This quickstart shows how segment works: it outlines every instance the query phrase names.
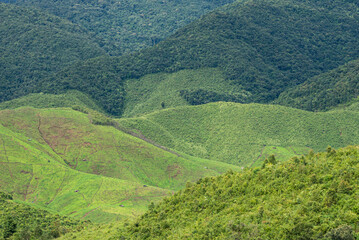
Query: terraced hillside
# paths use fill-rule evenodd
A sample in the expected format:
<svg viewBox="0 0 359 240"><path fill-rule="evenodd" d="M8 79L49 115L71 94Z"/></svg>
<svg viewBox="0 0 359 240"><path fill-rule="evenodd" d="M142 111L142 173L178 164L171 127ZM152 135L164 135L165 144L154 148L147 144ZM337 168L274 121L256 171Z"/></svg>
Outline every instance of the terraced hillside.
<svg viewBox="0 0 359 240"><path fill-rule="evenodd" d="M318 151L325 150L327 146L340 147L359 143L359 132L357 126L359 119L358 112L352 111L339 110L328 112L316 113L275 105L227 103L220 102L197 106L172 108L156 112L136 118L120 119L119 124L125 128L135 131L164 146L198 157L226 162L239 166L258 166L262 164L263 160L271 154L275 154L277 159L284 160L292 156L306 153L311 149Z"/></svg>
<svg viewBox="0 0 359 240"><path fill-rule="evenodd" d="M100 222L133 217L143 212L151 201L156 201L173 191L182 188L187 181L194 181L202 176L211 176L224 172L234 166L192 157L162 148L108 126L95 125L91 123L94 116L69 109L48 109L21 108L13 110L4 110L0 112L1 142L0 156L1 162L0 189L13 194L14 198L41 206L66 215L81 219L89 219Z"/></svg>

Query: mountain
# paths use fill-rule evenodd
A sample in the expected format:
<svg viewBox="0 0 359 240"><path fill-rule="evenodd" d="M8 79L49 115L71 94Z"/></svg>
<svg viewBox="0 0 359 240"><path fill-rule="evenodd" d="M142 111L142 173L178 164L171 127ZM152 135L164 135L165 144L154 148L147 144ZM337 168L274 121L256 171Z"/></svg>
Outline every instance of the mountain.
<svg viewBox="0 0 359 240"><path fill-rule="evenodd" d="M40 11L15 6L8 4L0 3L0 67L1 71L0 80L0 101L10 100L30 93L35 89L39 79L46 77L59 70L76 62L106 54L97 44L91 41L91 36L82 28L67 21Z"/></svg>
<svg viewBox="0 0 359 240"><path fill-rule="evenodd" d="M151 46L166 38L180 28L197 19L204 14L222 5L233 2L233 0L183 0L179 1L175 0L138 0L134 1L94 0L88 1L76 0L58 1L36 0L1 0L1 1L31 8L35 8L50 13L79 25L88 30L95 41L111 55L120 55Z"/></svg>
<svg viewBox="0 0 359 240"><path fill-rule="evenodd" d="M284 105L312 111L319 111L328 110L339 105L352 102L350 101L359 96L359 60L354 60L331 71L319 75L309 79L303 83L288 90L283 92L275 102Z"/></svg>
<svg viewBox="0 0 359 240"><path fill-rule="evenodd" d="M124 118L119 120L120 126L143 135L159 144L194 156L212 160L221 161L239 166L260 166L267 157L274 153L278 160L285 160L290 157L306 153L311 149L322 152L329 145L337 148L359 143L359 132L356 127L359 121L358 111L338 110L327 112L315 113L276 105L228 103L219 102L196 106L190 106L167 109L134 118Z"/></svg>
<svg viewBox="0 0 359 240"><path fill-rule="evenodd" d="M240 173L232 172L216 177L200 179L197 183L188 186L174 195L166 198L158 204L152 205L144 215L124 230L114 234L115 238L121 239L334 239L355 239L359 236L357 230L358 206L356 198L359 187L357 182L359 162L359 147L348 147L343 149L335 150L329 147L326 152L315 154L311 152L306 157L293 158L283 164L269 163L260 168L247 169Z"/></svg>
<svg viewBox="0 0 359 240"><path fill-rule="evenodd" d="M119 115L133 110L125 107L137 108L131 101L133 96L126 96L127 84L132 92L131 81L140 78L144 86L149 85L152 79L157 79L156 85L162 84L161 78L167 81L168 78L148 74L176 73L182 70L191 70L200 72L210 68L218 76L222 76L226 84L226 94L223 93L223 84L219 87L202 87L208 84L204 82L200 87L185 88L179 84L178 88L172 87L166 97L157 98L157 89L152 86L140 101L147 101L156 98L156 108L169 98L181 96L183 104L197 104L227 99L238 102L256 102L267 103L272 101L287 89L302 83L310 78L338 67L348 62L359 58L359 22L358 5L352 1L338 0L324 3L315 0L307 1L246 0L227 5L204 16L183 28L168 38L153 47L128 56L117 58L97 58L70 67L45 80L38 91L60 92L69 89L76 89L90 95L96 100L100 99L102 105L108 113ZM140 85L136 93L141 94L142 86ZM167 102L168 107L173 106Z"/></svg>

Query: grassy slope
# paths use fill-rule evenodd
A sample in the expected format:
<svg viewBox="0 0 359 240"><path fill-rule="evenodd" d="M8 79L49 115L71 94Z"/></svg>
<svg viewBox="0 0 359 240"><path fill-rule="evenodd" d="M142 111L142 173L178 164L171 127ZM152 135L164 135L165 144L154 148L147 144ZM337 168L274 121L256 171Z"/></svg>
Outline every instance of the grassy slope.
<svg viewBox="0 0 359 240"><path fill-rule="evenodd" d="M278 99L274 102L280 104L294 107L307 110L316 111L327 110L342 104L350 103L352 99L358 97L359 93L359 60L355 60L326 73L316 76L297 86L282 93Z"/></svg>
<svg viewBox="0 0 359 240"><path fill-rule="evenodd" d="M269 164L264 168L248 169L240 173L229 173L216 177L203 179L170 197L153 207L125 231L116 235L117 238L128 239L314 239L355 239L359 238L357 230L359 215L357 197L359 186L357 181L359 164L359 147L348 147L336 151L331 149L326 152L317 154L313 153L301 158L294 158L282 164L273 165Z"/></svg>
<svg viewBox="0 0 359 240"><path fill-rule="evenodd" d="M217 175L231 168L238 169L234 166L212 161L197 158L164 150L140 139L124 133L112 127L95 125L91 124L91 116L86 114L69 109L44 109L20 108L15 110L4 110L0 112L1 134L1 159L2 169L0 184L1 190L13 193L15 198L42 206L70 216L97 221L107 221L135 216L144 211L150 201L155 201L168 194L170 190L177 190L183 187L187 181L194 181L200 177Z"/></svg>
<svg viewBox="0 0 359 240"><path fill-rule="evenodd" d="M1 164L1 174L0 185L2 190L13 194L14 198L34 204L59 213L81 219L88 219L101 222L119 219L126 217L131 217L144 211L149 201L155 201L168 193L168 191L162 189L150 187L144 188L142 184L123 180L79 172L68 167L62 163L62 159L54 154L49 148L38 142L33 138L30 142L27 137L13 132L2 126L0 127L1 141L1 150L0 154ZM126 207L119 207L123 205Z"/></svg>
<svg viewBox="0 0 359 240"><path fill-rule="evenodd" d="M329 145L336 147L341 147L351 144L359 144L359 132L357 128L359 117L357 112L340 110L324 113L316 113L273 105L222 103L214 103L192 107L180 107L156 112L136 118L124 119L119 120L120 125L138 132L164 146L199 157L221 161L241 166L258 166L269 154L275 154L277 159L284 160L291 156L306 153L310 149L323 150Z"/></svg>
<svg viewBox="0 0 359 240"><path fill-rule="evenodd" d="M138 79L131 79L126 82L125 88L127 95L125 109L123 115L125 117L135 116L141 114L148 113L153 111L162 109L161 103L163 102L165 108L181 106L189 104L180 95L180 90L191 90L202 89L219 93L241 92L240 87L231 85L225 78L222 73L221 70L213 68L203 68L205 69L191 70L184 70L171 74L167 73L151 74Z"/></svg>
<svg viewBox="0 0 359 240"><path fill-rule="evenodd" d="M7 109L13 109L25 106L30 106L36 108L47 108L70 107L77 106L86 107L92 109L96 111L103 112L103 110L90 98L86 95L78 91L72 90L62 94L54 95L56 94L33 93L19 98L4 102L0 103L0 110Z"/></svg>

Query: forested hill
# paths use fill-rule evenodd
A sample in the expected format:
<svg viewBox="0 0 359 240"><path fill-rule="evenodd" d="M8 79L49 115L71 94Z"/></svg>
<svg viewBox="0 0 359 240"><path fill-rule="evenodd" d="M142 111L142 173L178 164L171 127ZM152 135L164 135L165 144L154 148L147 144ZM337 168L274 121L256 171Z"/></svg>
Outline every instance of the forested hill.
<svg viewBox="0 0 359 240"><path fill-rule="evenodd" d="M132 52L155 44L172 34L178 29L195 20L209 11L225 4L233 2L235 0L129 0L120 1L110 0L92 0L88 1L76 0L57 1L41 0L0 0L0 1L12 3L23 6L41 9L62 18L67 19L74 23L82 26L92 33L94 40L106 50L110 55L119 55L125 53Z"/></svg>
<svg viewBox="0 0 359 240"><path fill-rule="evenodd" d="M314 77L299 85L282 93L275 103L313 111L327 110L340 104L344 104L350 102L359 95L359 60L355 60L350 62L331 71Z"/></svg>
<svg viewBox="0 0 359 240"><path fill-rule="evenodd" d="M0 101L12 99L30 92L39 79L48 76L52 73L72 64L77 61L83 60L106 54L98 45L90 40L90 35L83 29L78 26L54 16L36 10L32 10L8 4L0 3L0 97Z"/></svg>
<svg viewBox="0 0 359 240"><path fill-rule="evenodd" d="M351 60L359 58L359 6L353 1L336 0L323 3L313 0L304 2L295 0L281 1L248 0L229 5L204 16L199 20L183 28L166 40L153 47L123 58L98 59L74 66L48 80L42 90L59 91L63 89L64 81L71 88L80 90L98 98L97 94L106 97L101 97L107 111L119 115L123 110L123 103L112 106L106 103L126 98L122 83L124 79L138 78L147 74L165 72L176 72L183 69L215 68L222 72L226 81L232 85L247 91L246 97L237 100L241 102L270 102L277 98L279 94L288 88L304 82L309 78L335 68ZM82 83L88 84L98 75L102 76L104 84L91 90ZM103 87L107 84L109 86L120 86L119 92L107 94L114 87ZM185 97L189 99L193 98L192 93L198 95L198 91L188 91ZM228 92L232 91L235 87L228 87ZM92 68L101 70L92 73ZM177 89L177 95L184 89ZM55 85L51 89L46 84ZM204 91L204 95L209 93ZM158 104L162 102L160 98Z"/></svg>
<svg viewBox="0 0 359 240"><path fill-rule="evenodd" d="M186 188L172 196L165 199L159 204L150 206L150 210L125 231L118 233L117 238L121 239L325 239L334 240L343 239L352 240L357 239L358 233L354 230L358 228L359 206L356 199L359 189L358 182L359 152L357 147L350 147L337 150L328 147L326 152L318 154L311 152L306 156L299 158L295 157L282 164L277 164L275 158L270 158L261 168L247 169L240 173L230 172L218 177L204 178L193 184L188 184Z"/></svg>

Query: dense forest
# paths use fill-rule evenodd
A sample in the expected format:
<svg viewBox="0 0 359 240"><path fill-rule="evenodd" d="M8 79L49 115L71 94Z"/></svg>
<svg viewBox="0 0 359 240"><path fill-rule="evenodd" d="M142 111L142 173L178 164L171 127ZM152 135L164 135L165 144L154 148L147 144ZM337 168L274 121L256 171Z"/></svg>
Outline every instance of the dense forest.
<svg viewBox="0 0 359 240"><path fill-rule="evenodd" d="M329 72L316 76L297 86L283 93L275 102L280 104L294 107L312 111L319 111L328 110L338 105L342 104L349 103L359 95L359 60L355 60Z"/></svg>
<svg viewBox="0 0 359 240"><path fill-rule="evenodd" d="M137 0L126 0L122 1L108 0L92 0L88 1L76 0L59 1L37 0L2 0L0 1L32 8L37 8L68 20L85 28L91 35L94 41L100 45L109 55L120 55L142 49L156 44L175 32L175 31L198 18L209 11L225 4L233 2L233 0Z"/></svg>
<svg viewBox="0 0 359 240"><path fill-rule="evenodd" d="M9 100L32 92L40 79L46 77L59 70L76 62L105 54L104 50L90 40L90 34L80 27L60 18L45 13L37 10L33 10L2 3L0 3L0 67L1 71L0 80L0 101Z"/></svg>

